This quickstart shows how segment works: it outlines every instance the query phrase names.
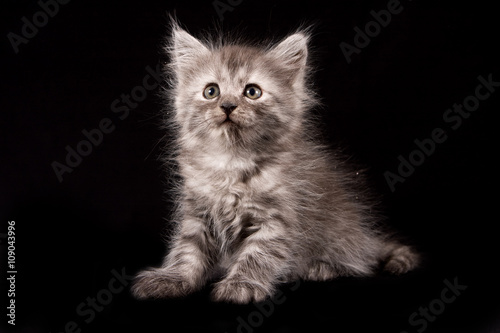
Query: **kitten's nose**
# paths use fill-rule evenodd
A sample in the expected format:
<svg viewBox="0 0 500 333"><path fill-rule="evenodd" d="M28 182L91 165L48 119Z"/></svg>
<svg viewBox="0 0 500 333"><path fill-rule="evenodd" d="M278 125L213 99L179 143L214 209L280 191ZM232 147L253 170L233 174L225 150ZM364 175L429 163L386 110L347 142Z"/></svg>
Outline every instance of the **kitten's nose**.
<svg viewBox="0 0 500 333"><path fill-rule="evenodd" d="M237 105L234 104L230 102L225 102L220 105L221 108L228 117L232 112L235 108L236 110Z"/></svg>

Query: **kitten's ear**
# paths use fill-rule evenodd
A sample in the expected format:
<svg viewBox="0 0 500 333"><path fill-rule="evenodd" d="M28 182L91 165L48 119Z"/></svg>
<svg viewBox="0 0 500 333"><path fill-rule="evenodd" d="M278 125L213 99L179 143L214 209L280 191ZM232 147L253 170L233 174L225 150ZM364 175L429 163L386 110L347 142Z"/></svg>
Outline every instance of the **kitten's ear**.
<svg viewBox="0 0 500 333"><path fill-rule="evenodd" d="M275 46L268 52L282 64L297 73L302 72L305 68L307 61L308 50L307 46L309 38L308 35L301 32L298 32L292 35L291 35Z"/></svg>
<svg viewBox="0 0 500 333"><path fill-rule="evenodd" d="M204 45L197 39L181 28L177 24L173 24L172 29L171 38L171 42L168 48L168 50L172 57L173 62L177 67L181 67L184 65L188 65L197 57L201 55L205 54L209 52L208 48Z"/></svg>

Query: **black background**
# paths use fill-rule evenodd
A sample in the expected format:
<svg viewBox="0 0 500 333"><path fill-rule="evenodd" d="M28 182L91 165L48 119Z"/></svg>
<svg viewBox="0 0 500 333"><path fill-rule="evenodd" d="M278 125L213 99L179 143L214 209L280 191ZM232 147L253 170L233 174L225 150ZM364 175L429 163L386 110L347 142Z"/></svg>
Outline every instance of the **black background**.
<svg viewBox="0 0 500 333"><path fill-rule="evenodd" d="M1 12L0 174L1 232L6 233L8 221L16 221L16 327L7 326L6 256L2 255L2 325L16 332L63 332L68 322L74 321L82 332L418 332L499 332L500 306L499 302L497 184L496 134L500 87L454 131L442 118L446 110L474 93L480 75L500 82L498 10L480 3L409 0L400 1L403 9L348 63L339 46L342 41L352 45L356 26L362 29L373 18L369 11L386 9L388 1L337 1L331 4L308 1L233 1L232 11L225 11L222 22L211 1L72 1L59 7L59 12L15 53L6 35L11 32L21 35L24 15L31 23L34 14L42 9L36 1L3 1ZM260 310L256 305L238 306L210 302L209 287L185 299L139 302L131 298L128 287L115 295L87 324L90 315L80 316L75 309L108 288L114 270L132 275L146 266L159 264L166 249L162 237L169 208L163 182L166 176L158 160L160 139L166 134L159 130L161 102L155 89L123 120L111 111L111 102L141 85L147 69L165 60L159 49L166 32L167 12L176 14L181 23L194 35L221 25L225 31L237 30L252 38L282 37L304 23L316 25L312 42L316 72L313 80L325 106L313 112L323 120L319 130L330 145L341 144L356 161L370 168L366 174L375 190L382 195L389 224L416 244L427 259L421 269L401 277L346 278L324 283L302 282L298 288L289 285L281 286L280 304ZM95 129L103 118L111 119L115 128L60 183L51 165L55 161L65 164L66 146L74 147L85 138L81 131ZM392 193L383 175L387 171L397 173L399 154L406 158L417 148L413 140L429 138L434 128L445 129L447 137L403 183L398 183ZM447 279L468 287L432 321L412 325L408 318L421 307L438 306ZM5 241L0 245L3 255L7 247Z"/></svg>

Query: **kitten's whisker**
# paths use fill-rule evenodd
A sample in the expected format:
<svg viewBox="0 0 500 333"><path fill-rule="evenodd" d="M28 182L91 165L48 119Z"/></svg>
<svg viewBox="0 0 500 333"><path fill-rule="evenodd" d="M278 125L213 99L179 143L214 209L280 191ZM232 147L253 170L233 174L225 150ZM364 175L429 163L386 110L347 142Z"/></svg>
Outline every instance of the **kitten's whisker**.
<svg viewBox="0 0 500 333"><path fill-rule="evenodd" d="M157 141L151 149L150 151L144 159L145 160L147 160L152 153L158 145L162 142L163 142L167 135L168 134L164 134L161 138L157 140Z"/></svg>

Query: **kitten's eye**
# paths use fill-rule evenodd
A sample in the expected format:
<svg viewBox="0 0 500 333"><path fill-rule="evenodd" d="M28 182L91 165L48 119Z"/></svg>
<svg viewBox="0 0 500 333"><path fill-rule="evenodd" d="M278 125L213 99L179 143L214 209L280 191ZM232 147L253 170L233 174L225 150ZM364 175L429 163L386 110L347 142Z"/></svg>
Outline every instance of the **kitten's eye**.
<svg viewBox="0 0 500 333"><path fill-rule="evenodd" d="M257 99L261 97L262 93L262 91L258 86L254 85L247 85L245 89L244 94L245 96L251 99Z"/></svg>
<svg viewBox="0 0 500 333"><path fill-rule="evenodd" d="M217 97L220 93L219 87L215 84L210 84L204 89L203 96L207 99L212 99Z"/></svg>

